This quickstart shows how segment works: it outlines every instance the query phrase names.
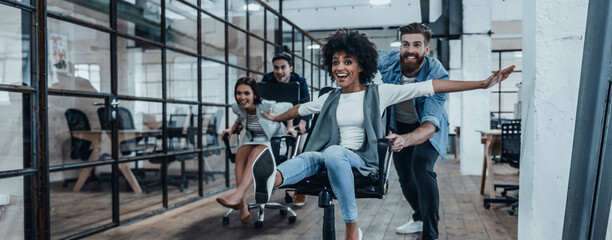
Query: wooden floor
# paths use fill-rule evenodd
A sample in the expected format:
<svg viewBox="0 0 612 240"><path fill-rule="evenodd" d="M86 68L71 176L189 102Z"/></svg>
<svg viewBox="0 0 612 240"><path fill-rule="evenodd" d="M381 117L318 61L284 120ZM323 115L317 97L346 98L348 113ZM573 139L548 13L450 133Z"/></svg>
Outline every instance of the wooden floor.
<svg viewBox="0 0 612 240"><path fill-rule="evenodd" d="M297 223L291 224L287 221L287 217L281 217L277 211L267 210L263 229L254 229L254 219L248 224L240 224L238 212L230 215L230 224L223 226L222 217L225 211L215 200L216 196L208 198L139 222L109 230L90 237L90 239L253 239L321 239L322 213L317 206L317 197L308 197L306 206L293 208L298 213ZM459 171L459 165L451 156L445 164L438 161L436 169L440 192L440 206L439 239L517 239L517 216L508 216L506 206L493 207L486 211L482 206L483 197L479 193L480 176L462 176ZM418 234L399 235L395 233L395 228L409 220L412 210L402 196L396 173L392 169L390 177L390 191L384 199L361 199L357 201L359 217L358 225L364 232L364 239L421 239ZM500 182L519 182L516 173L511 170L496 166L496 173L498 168L503 172L510 173L499 177ZM336 239L343 239L344 227L336 201ZM284 195L284 191L278 191L272 197L272 201L281 201ZM253 209L252 213L254 217L256 213Z"/></svg>

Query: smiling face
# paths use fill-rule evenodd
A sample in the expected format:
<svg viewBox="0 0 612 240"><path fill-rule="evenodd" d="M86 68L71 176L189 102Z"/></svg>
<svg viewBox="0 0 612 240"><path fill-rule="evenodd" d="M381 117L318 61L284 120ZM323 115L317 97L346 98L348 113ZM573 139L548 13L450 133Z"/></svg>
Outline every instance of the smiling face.
<svg viewBox="0 0 612 240"><path fill-rule="evenodd" d="M293 67L289 65L288 61L284 59L278 59L272 63L274 68L273 72L276 79L279 83L288 83L290 79L290 75L293 70Z"/></svg>
<svg viewBox="0 0 612 240"><path fill-rule="evenodd" d="M235 96L236 100L239 105L245 109L253 109L255 106L254 100L256 97L253 92L252 88L248 85L246 84L241 84L236 87Z"/></svg>
<svg viewBox="0 0 612 240"><path fill-rule="evenodd" d="M338 52L333 55L331 64L332 66L332 73L338 84L343 90L343 92L347 92L344 90L349 90L351 92L357 89L360 89L359 75L363 70L357 61L357 59L351 56L346 55L344 52Z"/></svg>
<svg viewBox="0 0 612 240"><path fill-rule="evenodd" d="M416 77L422 66L424 61L424 57L428 54L430 50L430 46L425 42L425 37L419 33L413 34L403 34L401 37L402 42L400 48L400 64L402 72L406 77Z"/></svg>

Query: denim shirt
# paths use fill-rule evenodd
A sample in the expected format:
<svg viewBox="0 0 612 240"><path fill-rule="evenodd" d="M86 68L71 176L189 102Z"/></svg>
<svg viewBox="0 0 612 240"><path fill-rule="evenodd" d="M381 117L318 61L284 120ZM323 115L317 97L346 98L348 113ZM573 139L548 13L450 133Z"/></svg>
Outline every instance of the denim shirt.
<svg viewBox="0 0 612 240"><path fill-rule="evenodd" d="M448 117L444 107L446 99L446 94L442 93L427 97L416 97L413 102L420 123L430 122L436 127L436 131L433 137L429 139L430 142L436 150L444 162L446 159L446 149L448 138ZM402 82L402 74L399 62L399 50L388 51L378 50L379 58L378 57L377 67L381 74L383 83L397 84L400 85ZM448 79L448 73L439 61L431 57L425 56L424 62L423 66L418 75L416 81L420 82L433 79ZM391 107L391 119L395 119L395 108ZM396 125L395 121L391 121L391 129L396 129Z"/></svg>

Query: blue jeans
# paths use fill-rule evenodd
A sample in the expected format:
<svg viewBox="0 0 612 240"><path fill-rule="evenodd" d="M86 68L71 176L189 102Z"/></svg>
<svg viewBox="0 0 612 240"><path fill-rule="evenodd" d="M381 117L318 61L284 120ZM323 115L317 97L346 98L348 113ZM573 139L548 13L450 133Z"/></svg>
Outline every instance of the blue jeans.
<svg viewBox="0 0 612 240"><path fill-rule="evenodd" d="M281 186L294 184L305 178L313 175L317 173L321 167L326 167L328 172L328 177L334 193L338 199L344 222L349 223L356 222L358 218L355 196L354 178L351 167L365 166L364 160L359 156L353 152L339 145L334 145L327 148L322 152L305 152L279 165L277 168L283 176L283 182Z"/></svg>

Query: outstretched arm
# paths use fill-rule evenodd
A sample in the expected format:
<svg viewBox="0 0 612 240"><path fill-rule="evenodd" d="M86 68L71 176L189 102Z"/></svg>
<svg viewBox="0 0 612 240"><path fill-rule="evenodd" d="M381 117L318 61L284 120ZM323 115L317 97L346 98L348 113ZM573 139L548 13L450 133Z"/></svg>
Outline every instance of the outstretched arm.
<svg viewBox="0 0 612 240"><path fill-rule="evenodd" d="M275 112L266 113L262 111L261 114L265 117L273 121L278 122L286 121L300 117L298 110L301 104L298 104L293 107L287 111L277 116Z"/></svg>
<svg viewBox="0 0 612 240"><path fill-rule="evenodd" d="M513 65L509 67L500 71L494 73L486 79L482 81L462 81L440 80L436 79L432 80L433 87L435 93L444 93L457 92L478 89L486 89L491 87L508 78L508 77L514 70L515 66Z"/></svg>

